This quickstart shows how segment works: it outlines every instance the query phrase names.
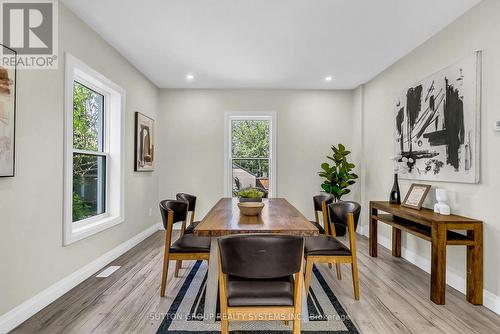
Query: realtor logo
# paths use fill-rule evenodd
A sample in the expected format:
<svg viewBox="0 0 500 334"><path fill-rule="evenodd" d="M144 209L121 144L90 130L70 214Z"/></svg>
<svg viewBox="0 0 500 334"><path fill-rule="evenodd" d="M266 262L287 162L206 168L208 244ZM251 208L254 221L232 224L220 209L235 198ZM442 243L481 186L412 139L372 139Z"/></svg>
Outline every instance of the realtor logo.
<svg viewBox="0 0 500 334"><path fill-rule="evenodd" d="M17 55L16 66L24 68L56 68L57 66L57 0L30 0L26 1L14 0L0 0L1 8L1 32L2 44L16 51ZM5 55L2 55L2 61L0 65L11 67L13 59L7 59Z"/></svg>

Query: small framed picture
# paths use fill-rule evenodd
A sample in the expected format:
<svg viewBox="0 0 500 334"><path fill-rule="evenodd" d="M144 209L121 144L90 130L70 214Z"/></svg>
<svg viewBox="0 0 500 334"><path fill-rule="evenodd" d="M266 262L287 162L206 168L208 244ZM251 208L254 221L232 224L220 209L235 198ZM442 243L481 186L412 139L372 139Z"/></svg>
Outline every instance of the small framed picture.
<svg viewBox="0 0 500 334"><path fill-rule="evenodd" d="M154 120L139 112L135 112L135 142L134 157L135 155L134 171L139 172L150 172L155 170L155 147L154 124Z"/></svg>
<svg viewBox="0 0 500 334"><path fill-rule="evenodd" d="M430 185L420 184L412 184L402 204L402 206L414 209L420 210L425 199L431 187Z"/></svg>

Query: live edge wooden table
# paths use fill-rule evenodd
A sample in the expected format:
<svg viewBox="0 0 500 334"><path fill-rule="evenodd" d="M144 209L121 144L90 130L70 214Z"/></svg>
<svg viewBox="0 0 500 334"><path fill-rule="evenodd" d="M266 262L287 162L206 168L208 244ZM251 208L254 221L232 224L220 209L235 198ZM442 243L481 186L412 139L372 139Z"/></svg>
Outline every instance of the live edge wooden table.
<svg viewBox="0 0 500 334"><path fill-rule="evenodd" d="M212 237L211 244L205 301L204 312L204 320L211 323L215 322L215 317L217 301L218 283L218 249L217 238L223 236L233 234L258 233L269 233L304 236L312 236L319 235L319 231L294 207L284 198L263 199L265 205L260 216L253 217L241 215L237 206L238 199L234 198L221 198L193 231L194 235ZM303 319L307 321L307 302L303 302L302 307ZM302 299L306 301L305 296L305 292Z"/></svg>
<svg viewBox="0 0 500 334"><path fill-rule="evenodd" d="M386 202L370 201L369 252L372 257L377 257L377 222L379 221L392 226L392 256L401 257L401 230L431 242L431 278L430 297L433 302L440 305L445 304L446 278L446 245L462 245L467 247L467 282L466 295L467 301L475 305L482 305L483 299L483 226L481 221L455 215L439 215L428 209L417 210ZM458 230L466 231L466 235L454 232Z"/></svg>

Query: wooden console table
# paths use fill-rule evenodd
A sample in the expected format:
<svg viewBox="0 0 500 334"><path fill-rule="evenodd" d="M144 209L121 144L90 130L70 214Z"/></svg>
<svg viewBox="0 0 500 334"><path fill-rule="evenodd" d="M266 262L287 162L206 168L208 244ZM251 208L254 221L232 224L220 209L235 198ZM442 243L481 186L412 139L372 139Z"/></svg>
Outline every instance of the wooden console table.
<svg viewBox="0 0 500 334"><path fill-rule="evenodd" d="M437 304L445 304L446 276L446 245L460 245L467 246L467 279L466 297L469 302L476 305L482 305L483 299L483 227L481 221L464 217L453 215L448 216L437 214L428 209L416 210L387 202L377 201L370 201L370 213L369 238L370 242L369 251L372 257L377 257L377 221L382 222L392 226L392 256L401 257L401 230L431 242L432 253L431 258L431 276L430 299ZM453 230L467 231L467 235L460 234ZM386 213L382 215L379 210Z"/></svg>

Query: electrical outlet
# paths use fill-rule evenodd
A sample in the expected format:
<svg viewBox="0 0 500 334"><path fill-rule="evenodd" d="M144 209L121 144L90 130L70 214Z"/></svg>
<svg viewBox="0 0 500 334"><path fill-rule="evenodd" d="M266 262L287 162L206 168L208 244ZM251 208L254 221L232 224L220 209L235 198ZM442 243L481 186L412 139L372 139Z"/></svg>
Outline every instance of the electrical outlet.
<svg viewBox="0 0 500 334"><path fill-rule="evenodd" d="M149 208L149 216L152 216L152 208Z"/></svg>
<svg viewBox="0 0 500 334"><path fill-rule="evenodd" d="M496 120L498 121L495 121L495 131L499 131L500 133L500 120Z"/></svg>

